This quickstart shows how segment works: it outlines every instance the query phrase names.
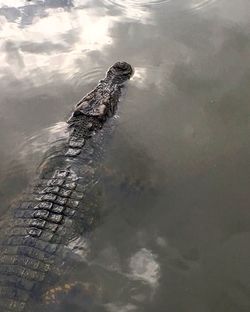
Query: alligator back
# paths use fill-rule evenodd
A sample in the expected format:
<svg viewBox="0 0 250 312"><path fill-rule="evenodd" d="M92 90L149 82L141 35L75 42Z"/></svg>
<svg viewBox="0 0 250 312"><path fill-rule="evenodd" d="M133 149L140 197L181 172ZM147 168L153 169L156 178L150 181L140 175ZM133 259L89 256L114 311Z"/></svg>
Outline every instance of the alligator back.
<svg viewBox="0 0 250 312"><path fill-rule="evenodd" d="M23 195L12 204L1 224L0 249L0 311L22 312L31 311L34 302L39 302L45 287L53 281L53 275L61 264L64 247L77 235L83 235L92 230L96 222L97 212L96 195L95 191L99 178L99 165L103 152L103 142L107 133L113 129L113 122L108 118L113 116L117 106L123 84L132 74L132 69L130 65L124 62L117 62L109 69L104 79L100 81L96 88L85 96L77 105L68 123L68 140L62 143L57 153L48 152L39 169L39 175Z"/></svg>

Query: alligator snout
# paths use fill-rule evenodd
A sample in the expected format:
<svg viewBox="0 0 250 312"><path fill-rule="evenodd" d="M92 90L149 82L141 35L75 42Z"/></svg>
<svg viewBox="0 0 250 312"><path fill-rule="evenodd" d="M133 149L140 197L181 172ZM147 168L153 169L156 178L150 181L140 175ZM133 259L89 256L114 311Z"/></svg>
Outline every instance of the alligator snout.
<svg viewBox="0 0 250 312"><path fill-rule="evenodd" d="M118 62L117 62L112 66L110 68L107 73L108 77L110 75L117 77L115 78L122 78L122 80L125 80L130 79L133 74L133 69L131 65L124 61Z"/></svg>

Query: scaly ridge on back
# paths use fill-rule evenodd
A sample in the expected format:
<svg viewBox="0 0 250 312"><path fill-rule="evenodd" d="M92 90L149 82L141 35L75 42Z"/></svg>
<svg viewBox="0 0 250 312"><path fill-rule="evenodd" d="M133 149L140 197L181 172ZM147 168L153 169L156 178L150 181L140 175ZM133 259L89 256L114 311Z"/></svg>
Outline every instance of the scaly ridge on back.
<svg viewBox="0 0 250 312"><path fill-rule="evenodd" d="M85 96L76 106L68 122L69 137L67 142L62 144L60 153L54 157L47 157L40 167L40 174L18 201L14 202L6 215L1 229L0 244L0 312L22 312L30 311L30 305L37 302L41 290L50 276L55 270L60 260L59 248L68 244L78 221L81 225L81 234L92 230L95 220L95 202L92 194L98 181L97 170L101 145L103 141L102 129L106 120L114 115L121 93L121 89L125 81L129 79L133 72L131 66L125 62L116 62L108 71L104 79L99 82L96 88Z"/></svg>

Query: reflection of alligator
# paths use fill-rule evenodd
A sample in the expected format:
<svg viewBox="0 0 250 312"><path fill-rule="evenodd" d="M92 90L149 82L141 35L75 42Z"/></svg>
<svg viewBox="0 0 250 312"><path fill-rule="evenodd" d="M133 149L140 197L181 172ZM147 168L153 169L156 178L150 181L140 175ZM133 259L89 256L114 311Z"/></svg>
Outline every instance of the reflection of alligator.
<svg viewBox="0 0 250 312"><path fill-rule="evenodd" d="M106 132L110 132L112 121L107 118L113 116L120 96L123 83L132 76L132 69L130 65L124 62L116 62L108 71L104 79L100 81L96 88L85 96L77 105L68 123L68 140L53 149L53 153L49 153L41 167L39 176L21 199L12 205L1 225L0 241L0 311L30 311L29 306L38 300L40 294L60 263L63 247L74 237L74 233L83 234L91 229L95 221L96 210L95 197L93 193L98 180L97 167L103 150L102 146Z"/></svg>

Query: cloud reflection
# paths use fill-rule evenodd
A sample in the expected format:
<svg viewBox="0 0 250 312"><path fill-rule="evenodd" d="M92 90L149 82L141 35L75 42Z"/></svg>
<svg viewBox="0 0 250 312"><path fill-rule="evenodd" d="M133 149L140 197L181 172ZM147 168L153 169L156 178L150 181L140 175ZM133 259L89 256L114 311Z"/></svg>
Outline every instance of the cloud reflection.
<svg viewBox="0 0 250 312"><path fill-rule="evenodd" d="M59 9L46 9L47 17L34 16L32 24L22 29L17 23L9 23L5 16L0 16L2 29L0 38L1 42L0 54L1 68L1 73L8 71L14 72L17 79L23 79L30 76L31 72L35 73L32 79L34 84L41 83L41 74L38 73L40 79L35 79L37 68L48 73L53 67L53 71L60 73L65 73L77 70L77 65L76 60L86 58L88 53L92 51L100 51L107 45L112 44L112 39L110 35L110 28L113 27L115 21L117 21L117 17L100 14L94 10L90 9L71 12L63 11ZM75 31L76 36L70 36ZM49 80L47 75L44 79ZM5 43L6 37L9 40ZM69 37L69 42L66 41Z"/></svg>
<svg viewBox="0 0 250 312"><path fill-rule="evenodd" d="M142 89L147 89L153 86L160 92L158 93L163 93L166 88L174 87L170 79L170 76L172 72L174 65L175 64L167 63L166 64L162 64L162 66L155 66L135 67L135 73L131 80L136 87ZM163 75L165 78L165 80L162 79Z"/></svg>
<svg viewBox="0 0 250 312"><path fill-rule="evenodd" d="M157 261L156 260L156 256L149 250L145 248L143 248L137 252L131 257L129 265L131 272L133 278L136 279L142 280L152 286L155 287L157 286L159 278L160 267Z"/></svg>
<svg viewBox="0 0 250 312"><path fill-rule="evenodd" d="M225 0L216 1L186 0L168 2L168 10L142 8L138 5L124 8L114 5L109 1L73 1L73 8L68 1L50 1L40 6L33 0L29 6L0 8L1 30L1 114L6 117L5 121L1 119L1 160L15 154L15 144L23 141L26 133L42 129L58 120L64 120L64 113L70 110L74 101L81 97L102 75L107 65L118 58L125 58L135 66L136 73L129 88L118 129L109 152L112 157L110 163L133 177L133 172L139 173L139 177L156 177L153 173L158 167L162 178L157 178L157 201L143 200L134 202L126 196L122 201L113 190L114 198L107 203L113 213L108 224L107 216L103 223L107 225L100 235L96 253L100 253L108 241L112 245L97 262L106 267L95 266L98 278L102 274L106 289L111 289L110 302L114 302L113 311L131 309L136 305L146 303L141 311L163 311L168 310L185 311L186 307L196 311L203 311L213 303L202 300L205 292L213 292L215 282L221 282L214 265L207 264L209 275L199 270L199 259L206 259L207 253L216 254L210 247L232 231L236 232L247 228L248 220L247 212L248 198L249 138L249 75L249 13L247 1L229 2ZM144 229L149 241L156 231L164 239L158 238L157 245L138 243L134 234L139 226ZM233 252L240 242L236 241L223 248L219 244L221 263L228 258L227 247ZM28 145L40 154L47 143L35 138L34 145ZM240 272L232 277L247 285ZM204 283L204 276L209 278L214 271L213 283ZM151 307L148 300L159 282ZM26 167L31 165L29 158L24 155ZM230 264L223 275L227 275L234 264ZM118 293L124 285L129 285L122 294ZM15 190L12 179L8 189ZM175 2L177 11L170 10ZM147 25L148 18L155 20ZM11 136L17 128L18 135ZM235 309L240 309L240 299ZM225 285L232 286L225 279ZM135 289L135 296L129 292ZM222 287L215 293L220 294ZM22 135L20 129L27 132Z"/></svg>
<svg viewBox="0 0 250 312"><path fill-rule="evenodd" d="M0 7L18 7L23 6L24 1L22 0L0 0Z"/></svg>

